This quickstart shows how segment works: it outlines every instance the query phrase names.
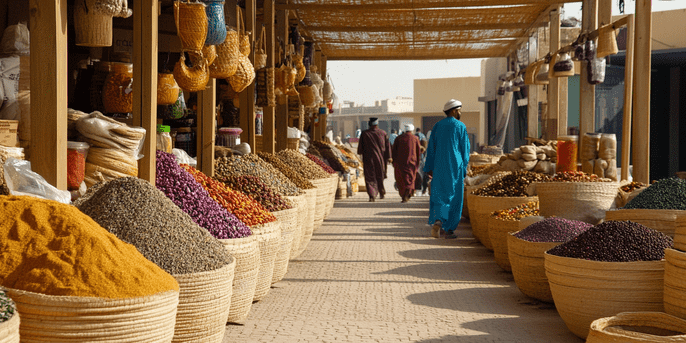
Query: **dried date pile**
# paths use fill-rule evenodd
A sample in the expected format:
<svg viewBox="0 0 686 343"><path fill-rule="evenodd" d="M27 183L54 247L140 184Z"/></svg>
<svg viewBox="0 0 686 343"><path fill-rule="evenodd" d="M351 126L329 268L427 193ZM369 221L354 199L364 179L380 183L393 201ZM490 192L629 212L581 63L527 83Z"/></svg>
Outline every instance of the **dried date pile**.
<svg viewBox="0 0 686 343"><path fill-rule="evenodd" d="M88 189L87 193L75 202L76 207L118 238L134 246L148 259L170 274L175 275L211 271L222 267L230 262L230 257L223 246L204 229L197 225L189 215L184 212L160 191L146 181L131 176L100 183ZM243 235L250 235L250 230L244 226L240 230Z"/></svg>
<svg viewBox="0 0 686 343"><path fill-rule="evenodd" d="M514 234L515 237L530 242L565 242L570 240L577 236L591 227L593 226L585 222L556 217L551 217L538 222L534 223Z"/></svg>
<svg viewBox="0 0 686 343"><path fill-rule="evenodd" d="M538 173L526 171L517 171L510 174L506 175L491 182L487 185L479 188L474 191L473 194L483 196L506 197L524 197L528 196L527 189L530 184L534 182L542 182L548 179L546 175Z"/></svg>
<svg viewBox="0 0 686 343"><path fill-rule="evenodd" d="M328 165L321 159L320 158L309 153L305 156L314 162L326 172L330 174L332 174L336 173L334 169L333 169Z"/></svg>
<svg viewBox="0 0 686 343"><path fill-rule="evenodd" d="M654 209L677 210L686 210L686 181L678 178L668 178L657 181L644 190L625 205L623 209Z"/></svg>
<svg viewBox="0 0 686 343"><path fill-rule="evenodd" d="M664 258L664 250L673 246L672 238L660 232L631 221L606 221L587 230L571 240L551 249L547 253L552 255L596 261L613 262L656 261Z"/></svg>
<svg viewBox="0 0 686 343"><path fill-rule="evenodd" d="M329 177L330 175L314 162L301 153L291 149L286 149L277 153L277 156L287 165L293 169L301 173L306 179L311 180L325 178Z"/></svg>
<svg viewBox="0 0 686 343"><path fill-rule="evenodd" d="M236 156L220 158L215 161L215 178L222 180L232 177L238 177L246 175L253 176L258 178L277 193L283 196L298 196L303 192L292 182L280 172L254 154L248 154L243 156Z"/></svg>
<svg viewBox="0 0 686 343"><path fill-rule="evenodd" d="M302 189L312 189L316 187L310 182L301 174L297 172L292 168L287 165L279 158L274 154L263 152L258 152L258 156L266 162L270 164L284 175L297 186Z"/></svg>
<svg viewBox="0 0 686 343"><path fill-rule="evenodd" d="M492 215L496 218L505 221L518 221L524 217L533 216L539 216L539 201L532 201L507 209L495 211Z"/></svg>
<svg viewBox="0 0 686 343"><path fill-rule="evenodd" d="M218 180L226 184L229 188L243 193L260 203L262 206L270 212L274 212L292 208L291 204L259 179L260 178L254 176L242 175L244 176L228 177Z"/></svg>

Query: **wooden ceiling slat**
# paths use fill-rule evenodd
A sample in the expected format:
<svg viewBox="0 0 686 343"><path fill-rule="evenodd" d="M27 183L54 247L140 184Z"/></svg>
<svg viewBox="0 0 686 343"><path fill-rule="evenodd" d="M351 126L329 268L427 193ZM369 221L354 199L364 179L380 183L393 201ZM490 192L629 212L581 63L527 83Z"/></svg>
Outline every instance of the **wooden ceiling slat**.
<svg viewBox="0 0 686 343"><path fill-rule="evenodd" d="M351 4L346 1L341 1L335 4L307 3L302 3L299 1L293 1L289 4L277 4L277 9L298 10L314 10L318 11L327 10L337 11L348 10L381 10L404 9L443 8L477 7L494 6L531 5L544 5L548 6L558 4L580 2L580 0L482 0L476 1L454 0L452 1L428 2L403 2L399 3L393 2L369 2L362 4Z"/></svg>

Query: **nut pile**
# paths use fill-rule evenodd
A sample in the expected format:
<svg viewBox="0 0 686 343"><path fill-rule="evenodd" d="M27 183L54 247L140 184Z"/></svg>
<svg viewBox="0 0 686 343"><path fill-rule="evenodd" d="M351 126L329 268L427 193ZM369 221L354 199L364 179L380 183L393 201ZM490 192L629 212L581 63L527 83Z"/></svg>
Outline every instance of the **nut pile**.
<svg viewBox="0 0 686 343"><path fill-rule="evenodd" d="M258 178L276 192L283 196L297 196L303 193L300 189L280 172L254 154L248 154L241 156L224 157L216 160L215 165L215 177L220 180L232 177L237 177L245 175L254 176Z"/></svg>
<svg viewBox="0 0 686 343"><path fill-rule="evenodd" d="M297 186L302 189L312 189L316 187L310 182L301 174L297 172L293 169L284 163L280 158L273 154L264 152L258 152L258 156L266 162L270 164L279 171L283 174Z"/></svg>
<svg viewBox="0 0 686 343"><path fill-rule="evenodd" d="M565 171L563 172L559 172L553 175L548 181L559 182L607 182L612 181L609 179L599 178L596 174L588 174L581 171Z"/></svg>
<svg viewBox="0 0 686 343"><path fill-rule="evenodd" d="M338 155L342 153L330 145L326 143L319 141L315 141L311 143L318 149L322 156L331 167L334 170L343 172L347 172L347 167L345 163Z"/></svg>
<svg viewBox="0 0 686 343"><path fill-rule="evenodd" d="M513 235L520 239L530 242L567 242L593 226L585 222L556 217L551 217L530 225Z"/></svg>
<svg viewBox="0 0 686 343"><path fill-rule="evenodd" d="M131 176L97 184L75 202L76 207L118 238L134 246L148 259L170 274L175 275L211 271L222 267L230 262L230 256L222 245L204 229L197 225L189 215L184 212L160 191L146 181Z"/></svg>
<svg viewBox="0 0 686 343"><path fill-rule="evenodd" d="M6 322L8 320L12 318L16 311L16 306L12 300L6 295L5 291L0 290L0 323Z"/></svg>
<svg viewBox="0 0 686 343"><path fill-rule="evenodd" d="M301 153L291 149L286 149L277 153L277 155L283 162L294 170L301 172L303 176L309 180L318 179L329 177L329 174L322 169L314 162Z"/></svg>
<svg viewBox="0 0 686 343"><path fill-rule="evenodd" d="M309 153L306 156L311 160L321 167L324 171L330 174L334 174L335 172L336 171L329 166L321 159Z"/></svg>
<svg viewBox="0 0 686 343"><path fill-rule="evenodd" d="M231 189L241 192L245 194L261 204L264 208L270 212L274 212L292 208L288 201L283 198L276 192L271 189L257 177L253 176L243 175L244 176L229 177L219 180L227 185Z"/></svg>
<svg viewBox="0 0 686 343"><path fill-rule="evenodd" d="M306 153L311 154L317 157L318 158L323 160L323 157L319 150L314 145L310 145L307 150Z"/></svg>
<svg viewBox="0 0 686 343"><path fill-rule="evenodd" d="M497 170L498 165L494 163L492 164L488 164L477 166L470 166L468 167L467 176L471 177L482 174L490 174L489 172L493 170L495 167Z"/></svg>
<svg viewBox="0 0 686 343"><path fill-rule="evenodd" d="M487 185L479 188L474 191L473 194L483 196L506 197L523 197L528 196L527 191L529 184L536 182L541 182L547 180L547 176L543 174L525 171L517 171L502 177L493 181Z"/></svg>
<svg viewBox="0 0 686 343"><path fill-rule="evenodd" d="M272 222L277 219L265 209L262 205L240 191L234 191L224 184L218 181L212 179L196 169L186 164L180 166L190 173L203 187L210 195L214 200L248 226L252 226Z"/></svg>
<svg viewBox="0 0 686 343"><path fill-rule="evenodd" d="M211 198L208 192L187 172L178 165L174 155L157 150L156 180L155 185L160 190L185 212L190 215L193 221L210 232L214 237L219 239L240 238L251 234L249 228Z"/></svg>
<svg viewBox="0 0 686 343"><path fill-rule="evenodd" d="M619 188L623 191L627 193L630 193L637 189L642 188L648 187L648 185L641 182L633 181L632 182L621 187Z"/></svg>
<svg viewBox="0 0 686 343"><path fill-rule="evenodd" d="M664 249L672 247L673 243L672 238L660 232L631 221L608 221L590 228L569 241L549 250L548 254L565 257L584 259L594 261L615 262L654 261L664 259Z"/></svg>
<svg viewBox="0 0 686 343"><path fill-rule="evenodd" d="M496 218L505 221L518 221L524 217L533 216L539 216L539 201L532 201L507 209L495 211L493 215Z"/></svg>
<svg viewBox="0 0 686 343"><path fill-rule="evenodd" d="M681 210L686 210L686 181L678 178L668 178L657 181L644 190L624 206L625 209L658 209Z"/></svg>

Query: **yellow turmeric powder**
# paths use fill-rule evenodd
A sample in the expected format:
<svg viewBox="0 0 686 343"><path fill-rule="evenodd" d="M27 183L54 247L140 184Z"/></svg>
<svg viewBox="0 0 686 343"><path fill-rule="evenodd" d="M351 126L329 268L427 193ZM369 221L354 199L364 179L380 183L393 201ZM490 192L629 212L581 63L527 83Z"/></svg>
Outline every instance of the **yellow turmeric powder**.
<svg viewBox="0 0 686 343"><path fill-rule="evenodd" d="M112 298L124 298L144 296L179 289L178 284L173 277L148 260L132 245L123 242L73 206L26 196L0 196L0 285L10 288L57 296L74 296Z"/></svg>

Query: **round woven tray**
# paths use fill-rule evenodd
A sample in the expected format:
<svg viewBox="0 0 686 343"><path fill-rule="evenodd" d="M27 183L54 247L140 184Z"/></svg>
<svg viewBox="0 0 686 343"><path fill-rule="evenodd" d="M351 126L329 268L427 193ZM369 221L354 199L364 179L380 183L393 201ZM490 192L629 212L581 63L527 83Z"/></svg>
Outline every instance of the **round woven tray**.
<svg viewBox="0 0 686 343"><path fill-rule="evenodd" d="M298 212L298 208L296 207L290 209L274 212L271 213L277 218L281 225L281 238L278 246L274 263L274 269L271 282L272 284L282 280L286 273L289 261L294 234L296 232ZM297 233L301 232L298 228Z"/></svg>
<svg viewBox="0 0 686 343"><path fill-rule="evenodd" d="M255 293L252 301L259 301L268 293L271 286L275 263L276 255L279 249L281 238L281 222L277 220L273 222L252 226L251 229L258 243L260 255L260 264Z"/></svg>
<svg viewBox="0 0 686 343"><path fill-rule="evenodd" d="M618 192L618 182L544 182L535 184L536 191L540 200L540 215L546 217L555 216L572 220L577 220L586 222L595 225L601 222L605 217L605 213L610 209L615 198Z"/></svg>
<svg viewBox="0 0 686 343"><path fill-rule="evenodd" d="M657 312L623 312L611 317L607 317L595 320L591 325L589 334L586 343L638 343L653 342L657 343L664 342L686 342L686 320L672 316L668 314Z"/></svg>
<svg viewBox="0 0 686 343"><path fill-rule="evenodd" d="M562 243L552 242L530 242L514 237L514 232L507 235L508 252L508 256L511 266L511 270L516 284L522 293L529 297L545 302L552 303L553 299L548 280L545 272L544 261L544 253Z"/></svg>
<svg viewBox="0 0 686 343"><path fill-rule="evenodd" d="M302 227L302 235L298 250L295 255L296 256L291 255L291 259L296 258L306 249L311 239L313 234L314 224L314 218L317 207L316 208L317 193L320 191L316 188L313 189L305 190L306 195L308 212Z"/></svg>
<svg viewBox="0 0 686 343"><path fill-rule="evenodd" d="M246 237L231 239L221 239L219 240L227 250L236 260L236 264L232 286L232 296L227 321L233 323L242 323L247 317L251 308L255 292L260 265L260 253L257 240L254 234Z"/></svg>
<svg viewBox="0 0 686 343"><path fill-rule="evenodd" d="M20 331L20 321L19 314L15 312L15 314L8 320L0 324L0 343L20 343L19 329Z"/></svg>

